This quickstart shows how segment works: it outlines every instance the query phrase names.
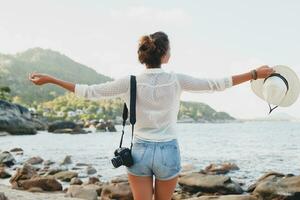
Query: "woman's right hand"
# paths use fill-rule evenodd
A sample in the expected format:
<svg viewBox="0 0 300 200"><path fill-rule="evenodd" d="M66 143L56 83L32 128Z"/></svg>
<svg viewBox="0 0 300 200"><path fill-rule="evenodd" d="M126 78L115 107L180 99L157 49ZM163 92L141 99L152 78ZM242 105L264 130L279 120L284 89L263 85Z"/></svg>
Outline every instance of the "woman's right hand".
<svg viewBox="0 0 300 200"><path fill-rule="evenodd" d="M257 73L257 77L258 79L262 79L266 78L271 75L271 74L275 72L275 70L267 65L263 65L263 66L256 68Z"/></svg>
<svg viewBox="0 0 300 200"><path fill-rule="evenodd" d="M34 72L30 74L29 75L29 80L33 82L34 84L38 85L42 85L50 82L51 78L52 77L46 74L43 74Z"/></svg>

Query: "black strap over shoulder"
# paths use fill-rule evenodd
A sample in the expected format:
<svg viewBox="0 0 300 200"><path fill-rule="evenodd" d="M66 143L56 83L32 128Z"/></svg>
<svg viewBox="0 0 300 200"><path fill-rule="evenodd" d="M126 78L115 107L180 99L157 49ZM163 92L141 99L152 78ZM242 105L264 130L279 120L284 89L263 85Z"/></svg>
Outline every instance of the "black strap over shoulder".
<svg viewBox="0 0 300 200"><path fill-rule="evenodd" d="M136 77L133 75L131 75L130 78L130 115L129 113L130 118L129 120L132 127L132 133L130 151L132 148L133 142L132 144L134 129L134 125L136 121ZM128 120L128 109L126 103L124 103L123 112L123 116L122 114L123 121L122 126L123 124L122 134L119 147L121 148L122 146L123 138L124 134L124 130L126 123L127 118Z"/></svg>

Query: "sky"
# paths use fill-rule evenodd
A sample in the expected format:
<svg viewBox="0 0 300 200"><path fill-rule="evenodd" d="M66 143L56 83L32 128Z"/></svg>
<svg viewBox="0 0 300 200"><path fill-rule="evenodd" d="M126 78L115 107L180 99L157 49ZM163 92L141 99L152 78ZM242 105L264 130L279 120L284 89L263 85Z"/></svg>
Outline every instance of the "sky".
<svg viewBox="0 0 300 200"><path fill-rule="evenodd" d="M138 62L137 53L138 39L143 35L159 31L163 31L168 34L171 46L171 58L169 63L162 66L165 70L188 74L200 78L219 78L247 72L262 65L274 66L280 64L289 66L300 76L300 61L299 57L300 49L300 1L294 0L283 1L279 0L233 0L219 1L189 0L185 1L167 0L162 1L156 0L147 1L137 0L110 1L92 0L29 0L23 1L9 0L0 0L0 53L12 54L36 47L49 48L60 52L80 63L84 64L94 69L99 73L107 75L116 79L128 74L138 74L145 67ZM250 81L227 89L221 92L205 93L183 93L181 100L197 101L207 103L218 111L225 111L238 118L268 117L268 107L267 103L255 96L250 87ZM300 119L300 100L287 108L279 108L272 113L286 113Z"/></svg>

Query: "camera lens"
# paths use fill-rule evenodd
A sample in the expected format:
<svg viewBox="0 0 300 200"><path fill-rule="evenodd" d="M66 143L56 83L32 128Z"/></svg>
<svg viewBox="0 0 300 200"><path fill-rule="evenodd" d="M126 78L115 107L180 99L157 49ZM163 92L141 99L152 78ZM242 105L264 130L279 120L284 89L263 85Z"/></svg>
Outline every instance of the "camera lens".
<svg viewBox="0 0 300 200"><path fill-rule="evenodd" d="M119 167L123 164L122 159L120 156L118 156L112 159L111 160L112 163L115 168Z"/></svg>

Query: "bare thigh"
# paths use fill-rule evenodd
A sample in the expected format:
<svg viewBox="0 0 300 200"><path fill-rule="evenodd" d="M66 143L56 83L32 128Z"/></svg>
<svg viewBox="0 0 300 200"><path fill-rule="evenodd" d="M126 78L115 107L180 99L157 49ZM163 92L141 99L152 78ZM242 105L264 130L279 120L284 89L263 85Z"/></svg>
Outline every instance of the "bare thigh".
<svg viewBox="0 0 300 200"><path fill-rule="evenodd" d="M134 176L134 175L128 173L128 178L131 189L133 194L134 200L152 200L153 194L153 177Z"/></svg>
<svg viewBox="0 0 300 200"><path fill-rule="evenodd" d="M178 176L174 178L169 180L155 180L155 200L171 200L173 194L178 180Z"/></svg>

